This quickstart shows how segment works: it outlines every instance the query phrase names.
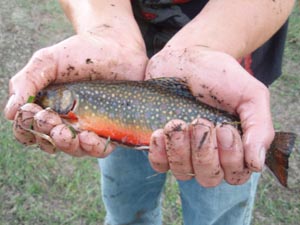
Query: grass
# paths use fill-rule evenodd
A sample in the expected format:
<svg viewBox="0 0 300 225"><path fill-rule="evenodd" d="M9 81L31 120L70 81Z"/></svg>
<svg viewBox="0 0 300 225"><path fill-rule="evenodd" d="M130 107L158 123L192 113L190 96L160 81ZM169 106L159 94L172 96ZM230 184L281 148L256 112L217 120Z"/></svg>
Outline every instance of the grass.
<svg viewBox="0 0 300 225"><path fill-rule="evenodd" d="M100 195L100 175L96 160L91 158L77 159L62 154L58 154L54 156L43 153L34 147L25 147L17 143L13 137L10 123L0 116L0 221L0 225L39 224L43 225L74 224L101 224L106 216ZM299 74L300 64L300 15L299 10L295 10L291 18L289 34L285 54L286 55L284 72L285 76L281 77L271 88L274 97L272 105L276 129L291 129L299 134L299 108L300 78ZM286 224L297 225L300 220L300 186L299 169L300 155L295 153L292 158L290 186L289 190L282 189L268 173L264 173L258 189L253 225L272 224L281 225ZM23 33L28 29L32 34L32 51L68 36L71 30L55 1L21 0L15 0L17 9L12 12L13 21ZM164 217L164 224L171 225L181 224L181 212L178 185L169 175L164 195L163 209ZM1 74L10 74L21 68L21 64L12 69L0 68ZM0 92L2 100L7 95ZM31 17L40 19L36 23ZM296 146L300 147L299 140ZM23 18L27 18L26 23Z"/></svg>
<svg viewBox="0 0 300 225"><path fill-rule="evenodd" d="M12 137L11 133L6 130L11 125L6 122L2 121L0 130L2 142L0 156L0 167L1 171L0 184L0 224L99 224L98 222L103 220L104 212L100 197L99 170L95 159L79 159L73 158L60 154L53 156L43 153L39 150L32 147L25 148L17 143Z"/></svg>

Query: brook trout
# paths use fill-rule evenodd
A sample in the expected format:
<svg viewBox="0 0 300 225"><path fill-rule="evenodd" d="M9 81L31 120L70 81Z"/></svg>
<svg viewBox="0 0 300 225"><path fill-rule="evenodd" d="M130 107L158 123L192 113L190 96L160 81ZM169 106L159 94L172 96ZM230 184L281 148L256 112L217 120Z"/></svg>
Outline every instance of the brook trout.
<svg viewBox="0 0 300 225"><path fill-rule="evenodd" d="M64 84L52 85L39 92L35 98L35 102L44 108L49 107L66 119L78 130L87 130L92 131L103 137L108 138L123 145L132 146L142 146L149 145L152 132L157 129L163 128L166 123L173 119L180 119L187 122L190 122L199 117L204 118L217 124L238 124L240 120L237 116L228 113L200 102L191 93L186 83L182 80L178 78L160 78L144 81L92 81ZM277 132L273 142L266 156L266 164L278 179L283 186L287 186L287 179L288 159L294 145L295 137L294 133ZM241 133L242 134L240 126L237 126Z"/></svg>

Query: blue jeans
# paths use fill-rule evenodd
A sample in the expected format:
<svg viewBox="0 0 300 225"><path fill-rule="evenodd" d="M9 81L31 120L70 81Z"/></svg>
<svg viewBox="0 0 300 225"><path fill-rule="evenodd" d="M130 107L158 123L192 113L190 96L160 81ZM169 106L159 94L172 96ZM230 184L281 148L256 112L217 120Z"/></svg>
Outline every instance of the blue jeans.
<svg viewBox="0 0 300 225"><path fill-rule="evenodd" d="M162 224L162 217L160 208L161 202L161 196L166 177L166 174L153 175L157 173L152 169L148 161L148 157L146 152L139 151L122 148L117 148L111 155L104 159L99 159L99 162L102 174L101 178L102 196L107 212L105 225L127 225L131 224L156 225ZM243 185L237 186L230 185L225 182L218 186L213 188L204 188L197 183L194 179L187 181L178 181L179 185L182 205L184 225L246 225L250 224L253 205L259 174L253 174L250 180Z"/></svg>

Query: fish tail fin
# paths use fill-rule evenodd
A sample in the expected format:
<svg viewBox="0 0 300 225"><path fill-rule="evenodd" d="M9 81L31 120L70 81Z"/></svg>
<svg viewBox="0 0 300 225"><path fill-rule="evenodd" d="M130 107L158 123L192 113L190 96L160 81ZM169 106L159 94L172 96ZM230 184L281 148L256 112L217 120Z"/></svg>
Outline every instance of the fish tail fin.
<svg viewBox="0 0 300 225"><path fill-rule="evenodd" d="M276 132L275 137L268 152L267 152L265 165L266 164L273 174L284 187L287 187L288 172L289 164L289 157L293 149L295 142L296 136L294 133L280 132Z"/></svg>

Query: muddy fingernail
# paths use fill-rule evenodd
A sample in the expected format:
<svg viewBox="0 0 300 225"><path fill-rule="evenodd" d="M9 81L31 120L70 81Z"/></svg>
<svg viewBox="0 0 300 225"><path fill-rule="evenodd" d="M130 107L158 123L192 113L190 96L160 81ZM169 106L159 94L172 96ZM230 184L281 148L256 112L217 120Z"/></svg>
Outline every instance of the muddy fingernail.
<svg viewBox="0 0 300 225"><path fill-rule="evenodd" d="M172 136L172 140L176 140L178 142L184 141L183 140L185 137L185 135L183 131L176 131L174 132L173 132L171 136Z"/></svg>
<svg viewBox="0 0 300 225"><path fill-rule="evenodd" d="M194 144L198 145L197 146L197 149L201 149L202 147L207 141L209 139L210 129L209 127L204 125L198 124L195 126L193 126L193 130L192 135L193 135L192 139L193 145L195 148Z"/></svg>
<svg viewBox="0 0 300 225"><path fill-rule="evenodd" d="M153 137L151 140L151 148L152 146L155 150L160 151L162 150L162 140L159 139L159 137Z"/></svg>
<svg viewBox="0 0 300 225"><path fill-rule="evenodd" d="M266 153L266 149L263 147L262 147L259 152L259 156L260 162L261 163L260 166L263 167L265 162Z"/></svg>
<svg viewBox="0 0 300 225"><path fill-rule="evenodd" d="M232 147L234 140L233 132L228 128L226 127L220 127L217 132L218 142L223 150L228 150Z"/></svg>
<svg viewBox="0 0 300 225"><path fill-rule="evenodd" d="M170 140L178 142L182 142L185 138L187 131L187 126L184 124L177 124L177 125L173 127L169 130L165 131L165 136L166 136L168 140Z"/></svg>
<svg viewBox="0 0 300 225"><path fill-rule="evenodd" d="M150 144L151 148L153 148L158 151L161 151L163 148L165 144L164 141L164 133L163 129L158 129L160 130L157 130L153 133L151 137L151 141Z"/></svg>

